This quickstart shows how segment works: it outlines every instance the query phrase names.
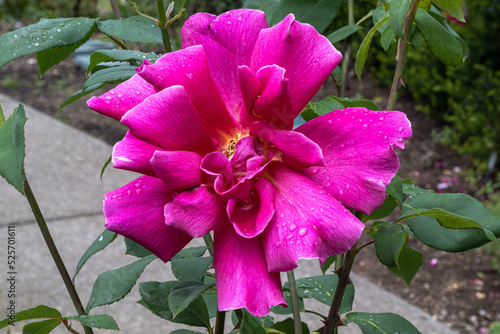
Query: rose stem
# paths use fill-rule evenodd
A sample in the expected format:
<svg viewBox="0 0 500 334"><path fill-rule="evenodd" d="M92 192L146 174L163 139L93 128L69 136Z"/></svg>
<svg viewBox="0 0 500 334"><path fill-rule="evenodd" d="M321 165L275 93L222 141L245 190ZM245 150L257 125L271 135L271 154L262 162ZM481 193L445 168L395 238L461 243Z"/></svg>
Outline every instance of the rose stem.
<svg viewBox="0 0 500 334"><path fill-rule="evenodd" d="M350 60L352 49L352 35L347 38L347 44L345 53L345 57L343 59L341 71L342 71L340 97L345 97L345 93L347 77L347 72ZM348 25L354 25L354 7L353 0L348 0Z"/></svg>
<svg viewBox="0 0 500 334"><path fill-rule="evenodd" d="M158 24L161 30L163 40L164 48L166 53L171 52L171 48L169 36L167 27L166 26L167 20L166 13L164 5L163 0L157 0L157 4L159 17L159 20Z"/></svg>
<svg viewBox="0 0 500 334"><path fill-rule="evenodd" d="M302 327L300 315L300 310L298 297L296 283L293 270L291 270L287 272L287 276L289 284L290 292L291 296L292 306L294 325L295 334L302 334Z"/></svg>
<svg viewBox="0 0 500 334"><path fill-rule="evenodd" d="M25 194L39 227L46 244L56 265L62 279L77 311L78 315L87 315L78 295L55 244L42 213L39 207L28 181L25 176L24 185ZM83 325L86 334L94 334L91 328Z"/></svg>

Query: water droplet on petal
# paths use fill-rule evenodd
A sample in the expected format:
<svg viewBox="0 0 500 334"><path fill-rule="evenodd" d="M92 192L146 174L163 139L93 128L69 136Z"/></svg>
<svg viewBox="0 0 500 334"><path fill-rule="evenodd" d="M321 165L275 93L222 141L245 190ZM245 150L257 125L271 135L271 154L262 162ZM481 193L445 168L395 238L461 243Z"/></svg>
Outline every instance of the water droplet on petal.
<svg viewBox="0 0 500 334"><path fill-rule="evenodd" d="M291 224L293 225L290 225L290 231L292 232L297 229L297 226L295 224Z"/></svg>
<svg viewBox="0 0 500 334"><path fill-rule="evenodd" d="M139 183L138 181L136 184L135 182L135 187L139 188L141 185L140 181Z"/></svg>
<svg viewBox="0 0 500 334"><path fill-rule="evenodd" d="M131 195L131 190L127 190L127 194L130 195Z"/></svg>
<svg viewBox="0 0 500 334"><path fill-rule="evenodd" d="M368 124L363 124L362 127L363 130L366 130L368 128Z"/></svg>
<svg viewBox="0 0 500 334"><path fill-rule="evenodd" d="M382 121L384 120L384 117L380 117L379 120Z"/></svg>
<svg viewBox="0 0 500 334"><path fill-rule="evenodd" d="M328 120L328 124L332 124L332 120Z"/></svg>
<svg viewBox="0 0 500 334"><path fill-rule="evenodd" d="M401 143L403 143L404 139L403 138L399 138L398 141Z"/></svg>
<svg viewBox="0 0 500 334"><path fill-rule="evenodd" d="M141 189L136 189L136 194L139 195L143 192L142 191Z"/></svg>
<svg viewBox="0 0 500 334"><path fill-rule="evenodd" d="M398 132L402 132L403 131L403 127L399 127Z"/></svg>
<svg viewBox="0 0 500 334"><path fill-rule="evenodd" d="M302 227L304 228L300 228L298 232L298 235L302 237L306 235L308 231L307 228L308 227Z"/></svg>

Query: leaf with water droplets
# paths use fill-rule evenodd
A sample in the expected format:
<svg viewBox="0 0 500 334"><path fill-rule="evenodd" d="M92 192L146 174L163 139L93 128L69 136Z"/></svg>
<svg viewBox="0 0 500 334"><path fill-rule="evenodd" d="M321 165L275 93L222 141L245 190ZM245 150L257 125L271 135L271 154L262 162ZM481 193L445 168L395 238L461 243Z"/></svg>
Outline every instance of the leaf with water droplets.
<svg viewBox="0 0 500 334"><path fill-rule="evenodd" d="M343 321L346 325L351 322L357 324L360 328L363 334L421 334L409 321L399 315L392 313L375 313L353 312L347 314Z"/></svg>
<svg viewBox="0 0 500 334"><path fill-rule="evenodd" d="M106 247L116 238L117 234L106 229L105 229L89 247L84 253L80 259L76 267L75 273L73 277L73 281L80 270L89 258Z"/></svg>
<svg viewBox="0 0 500 334"><path fill-rule="evenodd" d="M125 40L136 42L145 43L162 44L163 42L161 30L154 22L147 18L140 16L134 16L124 19L114 19L98 22L98 26L101 31L106 34L112 36Z"/></svg>
<svg viewBox="0 0 500 334"><path fill-rule="evenodd" d="M120 83L129 79L136 74L135 67L126 65L124 66L118 66L107 68L102 69L96 72L89 77L85 83L83 87L83 91L86 95L87 90L91 90L98 85L104 86L105 85L115 83Z"/></svg>
<svg viewBox="0 0 500 334"><path fill-rule="evenodd" d="M49 53L42 53L39 58L37 55L38 61L42 60L43 64L40 70L41 74L48 68L68 56L80 45L88 39L95 29L95 23L97 19L81 17L77 18L41 19L38 23L4 34L0 38L0 67L17 58L36 52L58 48L66 48L57 50L58 57L53 59L47 59ZM55 55L52 51L49 56Z"/></svg>
<svg viewBox="0 0 500 334"><path fill-rule="evenodd" d="M86 75L88 75L96 65L108 62L126 62L131 65L140 66L145 59L153 63L157 61L161 56L154 53L148 53L131 50L98 50L93 52L90 59L90 63L87 69Z"/></svg>
<svg viewBox="0 0 500 334"><path fill-rule="evenodd" d="M81 323L82 325L95 328L99 328L113 330L120 330L114 319L110 315L104 314L97 315L83 315L64 317L67 319L75 320Z"/></svg>

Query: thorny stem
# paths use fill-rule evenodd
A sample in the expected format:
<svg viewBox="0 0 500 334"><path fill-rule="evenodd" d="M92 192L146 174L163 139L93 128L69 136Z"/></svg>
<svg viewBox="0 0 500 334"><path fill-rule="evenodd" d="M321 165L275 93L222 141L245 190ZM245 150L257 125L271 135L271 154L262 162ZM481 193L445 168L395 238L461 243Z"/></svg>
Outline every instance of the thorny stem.
<svg viewBox="0 0 500 334"><path fill-rule="evenodd" d="M332 304L326 321L325 326L322 332L324 334L329 334L334 333L337 327L340 320L339 310L346 287L349 283L349 277L355 257L359 250L357 249L356 243L345 255L344 263L341 269L339 274L339 278L336 290L334 295Z"/></svg>
<svg viewBox="0 0 500 334"><path fill-rule="evenodd" d="M158 25L161 30L163 40L164 48L166 53L171 52L171 46L168 31L168 29L166 25L167 24L167 20L166 13L164 5L163 0L157 0L157 5L158 9L159 19Z"/></svg>
<svg viewBox="0 0 500 334"><path fill-rule="evenodd" d="M302 327L300 315L300 310L296 283L293 270L291 270L287 272L287 276L289 284L290 292L291 296L292 306L294 325L294 333L297 334L302 334Z"/></svg>
<svg viewBox="0 0 500 334"><path fill-rule="evenodd" d="M340 97L344 97L345 93L347 78L347 73L349 65L352 49L352 35L347 38L347 45L345 53L345 57L343 59L342 66L341 70L342 70ZM348 0L348 24L353 26L354 22L354 7L353 0Z"/></svg>
<svg viewBox="0 0 500 334"><path fill-rule="evenodd" d="M26 177L24 180L24 186L25 194L39 227L46 244L56 265L62 279L70 296L78 314L79 315L87 315L78 295L55 244L38 204ZM83 326L84 330L86 334L94 334L91 328L87 326Z"/></svg>
<svg viewBox="0 0 500 334"><path fill-rule="evenodd" d="M402 76L404 71L404 67L406 62L408 49L408 45L410 38L414 19L417 12L418 7L420 0L413 0L410 6L410 9L407 14L404 25L403 32L405 40L401 39L398 39L398 46L396 59L397 63L392 84L386 110L393 110L395 106L397 100L399 87L403 85Z"/></svg>

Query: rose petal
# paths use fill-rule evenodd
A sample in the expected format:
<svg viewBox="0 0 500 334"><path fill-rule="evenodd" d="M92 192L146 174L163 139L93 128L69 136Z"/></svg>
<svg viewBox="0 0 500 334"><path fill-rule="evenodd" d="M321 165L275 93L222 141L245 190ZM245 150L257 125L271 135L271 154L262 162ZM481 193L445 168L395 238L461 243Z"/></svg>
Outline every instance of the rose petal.
<svg viewBox="0 0 500 334"><path fill-rule="evenodd" d="M238 131L238 125L236 119L229 114L217 88L209 72L205 52L202 46L194 46L174 52L165 54L154 64L144 64L137 70L138 74L155 87L158 91L175 85L179 85L183 86L192 103L199 114L202 122L211 136L218 138L221 144L225 144L227 137L231 137Z"/></svg>
<svg viewBox="0 0 500 334"><path fill-rule="evenodd" d="M280 130L273 127L268 122L261 121L250 124L250 135L258 137L275 146L282 152L283 161L289 166L293 168L303 168L313 166L325 166L325 160L321 148L314 142L301 133L293 131Z"/></svg>
<svg viewBox="0 0 500 334"><path fill-rule="evenodd" d="M264 12L260 11L241 9L227 12L217 17L206 13L198 13L191 16L186 22L181 30L182 44L184 48L194 45L203 45L206 53L210 71L214 80L229 111L237 119L241 102L237 67L241 65L248 65L250 61L250 56L260 31L268 27Z"/></svg>
<svg viewBox="0 0 500 334"><path fill-rule="evenodd" d="M173 201L166 204L164 212L165 216L165 223L169 226L177 229L183 231L193 237L201 237L210 231L229 223L225 209L226 205L216 194L212 193L208 187L203 186L196 189L184 191L174 195Z"/></svg>
<svg viewBox="0 0 500 334"><path fill-rule="evenodd" d="M257 316L263 316L269 314L271 306L280 305L286 306L282 291L279 273L269 273L266 267L266 261L260 237L247 239L242 237L235 232L233 227L230 225L215 231L214 236L214 262L217 285L217 295L218 309L222 311L238 309L244 307L251 313Z"/></svg>
<svg viewBox="0 0 500 334"><path fill-rule="evenodd" d="M128 127L134 135L152 144L157 145L167 150L180 151L192 151L203 155L214 150L217 146L215 140L207 134L196 110L182 86L172 86L157 93L151 96L138 105L122 117L121 122Z"/></svg>
<svg viewBox="0 0 500 334"><path fill-rule="evenodd" d="M230 161L233 173L233 177L238 181L240 180L251 171L260 167L264 161L264 157L263 153L264 143L260 140L254 137L248 136L238 141L236 145L236 150L233 156Z"/></svg>
<svg viewBox="0 0 500 334"><path fill-rule="evenodd" d="M248 238L252 238L258 235L265 229L275 213L274 198L274 192L272 184L264 178L260 178L254 183L253 190L246 200L242 200L234 198L230 199L228 202L227 212L230 220L234 225L236 232L243 237Z"/></svg>
<svg viewBox="0 0 500 334"><path fill-rule="evenodd" d="M194 152L182 151L156 151L152 159L151 163L157 175L165 184L168 190L172 192L179 191L199 186L201 182L201 173L200 166L202 158L200 155Z"/></svg>
<svg viewBox="0 0 500 334"><path fill-rule="evenodd" d="M397 111L370 111L365 108L349 108L334 111L305 123L294 130L302 133L320 146L325 157L326 167L315 167L304 169L302 173L321 186L348 207L368 214L380 206L385 201L385 188L399 169L399 161L393 147L404 148L404 139L412 136L410 124L405 114Z"/></svg>
<svg viewBox="0 0 500 334"><path fill-rule="evenodd" d="M155 170L153 168L150 161L156 151L163 151L163 149L155 145L153 145L138 138L128 131L123 140L119 142L113 147L112 162L114 168L122 169L140 173L145 175L156 176Z"/></svg>
<svg viewBox="0 0 500 334"><path fill-rule="evenodd" d="M130 110L149 96L155 94L156 92L153 86L147 82L138 75L134 75L132 78L120 84L113 89L98 97L96 95L87 101L87 105L92 109L104 115L115 119L120 120L125 113ZM145 63L149 63L146 60Z"/></svg>
<svg viewBox="0 0 500 334"><path fill-rule="evenodd" d="M164 183L158 178L147 176L143 176L131 182L124 186L106 194L104 202L104 213L107 229L120 234L140 244L155 254L166 263L169 260L185 246L191 241L192 237L177 229L165 225L164 208L165 204L170 200L171 194L167 192Z"/></svg>
<svg viewBox="0 0 500 334"><path fill-rule="evenodd" d="M291 13L281 22L270 28L262 30L255 45L254 51L252 55L251 68L255 73L261 68L267 65L276 65L287 70L284 77L289 80L288 85L288 91L291 101L290 117L294 119L312 98L342 58L342 56L325 37L319 34L312 26L295 21Z"/></svg>
<svg viewBox="0 0 500 334"><path fill-rule="evenodd" d="M296 263L301 258L307 259L318 258L322 264L329 256L346 252L357 242L364 228L364 224L345 208L334 198L313 182L306 177L288 168L281 162L274 162L269 165L266 175L275 188L275 199L276 211L273 219L263 233L263 242L269 271L287 271L297 267Z"/></svg>
<svg viewBox="0 0 500 334"><path fill-rule="evenodd" d="M211 176L214 188L218 193L222 193L230 188L234 185L231 164L223 152L213 152L206 155L203 159L201 165L201 169L206 173Z"/></svg>

